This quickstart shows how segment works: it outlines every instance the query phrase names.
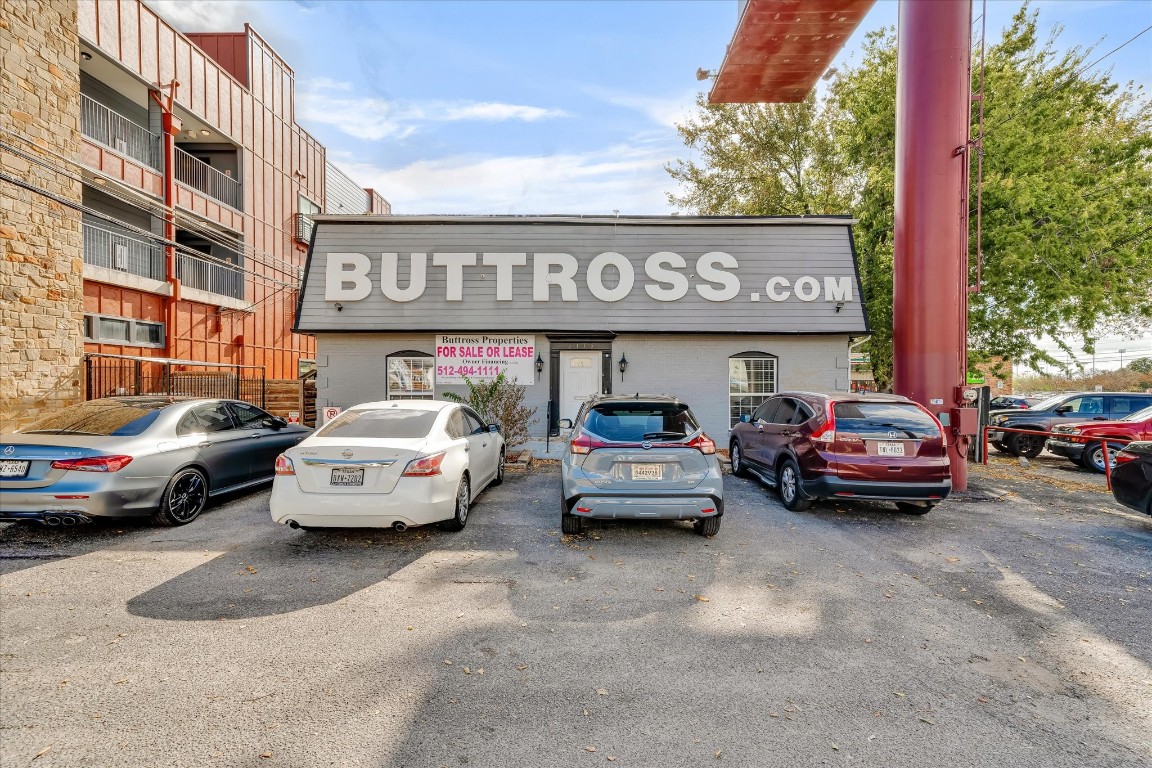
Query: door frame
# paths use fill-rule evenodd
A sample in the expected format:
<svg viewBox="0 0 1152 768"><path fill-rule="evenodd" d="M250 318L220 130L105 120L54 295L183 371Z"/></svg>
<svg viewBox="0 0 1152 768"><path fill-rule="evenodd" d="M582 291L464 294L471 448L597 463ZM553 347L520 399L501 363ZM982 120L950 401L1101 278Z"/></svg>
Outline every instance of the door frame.
<svg viewBox="0 0 1152 768"><path fill-rule="evenodd" d="M612 394L612 344L615 334L548 334L549 348L549 393L547 422L550 435L558 435L560 375L560 351L599 351L601 358L601 378L602 394Z"/></svg>

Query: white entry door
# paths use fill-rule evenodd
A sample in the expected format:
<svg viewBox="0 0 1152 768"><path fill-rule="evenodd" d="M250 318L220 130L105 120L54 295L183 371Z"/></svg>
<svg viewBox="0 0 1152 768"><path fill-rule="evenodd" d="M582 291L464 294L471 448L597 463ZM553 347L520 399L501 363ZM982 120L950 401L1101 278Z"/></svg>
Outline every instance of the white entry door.
<svg viewBox="0 0 1152 768"><path fill-rule="evenodd" d="M592 395L602 393L602 378L601 351L559 351L560 374L558 419L575 419L580 405Z"/></svg>

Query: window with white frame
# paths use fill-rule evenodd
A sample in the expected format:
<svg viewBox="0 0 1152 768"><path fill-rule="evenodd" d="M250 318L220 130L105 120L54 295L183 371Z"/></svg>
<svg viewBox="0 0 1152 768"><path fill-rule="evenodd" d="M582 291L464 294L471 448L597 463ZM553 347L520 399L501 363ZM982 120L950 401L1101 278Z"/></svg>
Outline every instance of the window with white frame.
<svg viewBox="0 0 1152 768"><path fill-rule="evenodd" d="M777 391L777 357L760 352L747 352L729 357L730 400L730 426L734 426L745 415L751 415L755 409Z"/></svg>
<svg viewBox="0 0 1152 768"><path fill-rule="evenodd" d="M387 377L388 399L434 399L434 380L435 360L432 356L419 353L400 353L387 357Z"/></svg>
<svg viewBox="0 0 1152 768"><path fill-rule="evenodd" d="M95 342L112 343L128 346L163 347L165 324L129 318L90 314L85 314L84 319L84 339Z"/></svg>

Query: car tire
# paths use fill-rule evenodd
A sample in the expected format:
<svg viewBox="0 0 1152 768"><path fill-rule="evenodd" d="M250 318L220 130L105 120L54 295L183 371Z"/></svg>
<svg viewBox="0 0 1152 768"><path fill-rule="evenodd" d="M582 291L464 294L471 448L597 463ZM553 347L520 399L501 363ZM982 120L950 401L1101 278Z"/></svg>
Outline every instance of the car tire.
<svg viewBox="0 0 1152 768"><path fill-rule="evenodd" d="M157 512L153 514L152 519L156 524L172 527L188 524L195 520L205 508L208 498L208 484L204 473L194 468L186 468L177 472L170 480L165 489Z"/></svg>
<svg viewBox="0 0 1152 768"><path fill-rule="evenodd" d="M568 535L578 535L582 533L583 529L583 521L580 517L570 514L568 511L566 502L562 498L561 505L561 529L563 534Z"/></svg>
<svg viewBox="0 0 1152 768"><path fill-rule="evenodd" d="M989 444L997 451L1001 453L1010 453L1009 449L1003 442L999 441L994 441Z"/></svg>
<svg viewBox="0 0 1152 768"><path fill-rule="evenodd" d="M742 449L738 440L732 440L730 443L729 453L732 475L739 477L747 477L748 473Z"/></svg>
<svg viewBox="0 0 1152 768"><path fill-rule="evenodd" d="M463 475L459 482L455 499L454 516L438 524L442 530L456 532L463 530L467 523L471 501L469 480L467 475Z"/></svg>
<svg viewBox="0 0 1152 768"><path fill-rule="evenodd" d="M497 486L502 484L504 480L506 455L504 447L502 448L499 453L497 473L492 481L491 480L490 486Z"/></svg>
<svg viewBox="0 0 1152 768"><path fill-rule="evenodd" d="M696 533L705 537L712 537L718 534L720 528L721 518L718 514L707 518L702 518L694 521L693 526Z"/></svg>
<svg viewBox="0 0 1152 768"><path fill-rule="evenodd" d="M804 498L802 494L799 469L795 461L790 458L782 463L778 476L778 491L783 504L789 511L805 511L811 506L812 500Z"/></svg>
<svg viewBox="0 0 1152 768"><path fill-rule="evenodd" d="M905 514L917 516L921 516L926 514L936 506L934 503L930 503L922 504L910 502L896 502L896 506L899 511Z"/></svg>
<svg viewBox="0 0 1152 768"><path fill-rule="evenodd" d="M1043 449L1046 439L1042 434L1022 433L1013 433L1006 438L1005 443L1010 453L1032 459L1039 455Z"/></svg>
<svg viewBox="0 0 1152 768"><path fill-rule="evenodd" d="M1105 469L1103 455L1103 443L1090 443L1083 451L1081 464L1086 468L1101 474L1105 473ZM1120 444L1109 443L1107 446L1109 457L1109 461L1114 469L1115 463L1114 455L1124 448Z"/></svg>

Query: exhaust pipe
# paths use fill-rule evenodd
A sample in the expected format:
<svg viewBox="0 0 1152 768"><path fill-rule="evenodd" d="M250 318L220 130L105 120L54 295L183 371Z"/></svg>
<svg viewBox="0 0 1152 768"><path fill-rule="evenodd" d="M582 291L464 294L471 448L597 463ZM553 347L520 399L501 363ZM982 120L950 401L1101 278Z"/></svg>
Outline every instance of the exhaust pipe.
<svg viewBox="0 0 1152 768"><path fill-rule="evenodd" d="M301 528L298 522L291 519L287 521L287 525L293 530Z"/></svg>
<svg viewBox="0 0 1152 768"><path fill-rule="evenodd" d="M72 526L76 525L78 521L75 517L71 516L65 516L61 518L61 524L64 526Z"/></svg>
<svg viewBox="0 0 1152 768"><path fill-rule="evenodd" d="M400 521L396 521L393 525L393 529L397 532L404 532L408 527L406 524Z"/></svg>
<svg viewBox="0 0 1152 768"><path fill-rule="evenodd" d="M61 523L61 518L57 516L53 515L51 516L46 516L43 522L49 526L59 526Z"/></svg>

